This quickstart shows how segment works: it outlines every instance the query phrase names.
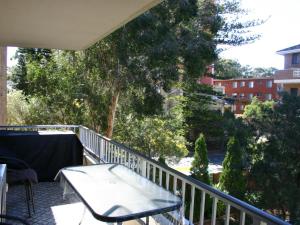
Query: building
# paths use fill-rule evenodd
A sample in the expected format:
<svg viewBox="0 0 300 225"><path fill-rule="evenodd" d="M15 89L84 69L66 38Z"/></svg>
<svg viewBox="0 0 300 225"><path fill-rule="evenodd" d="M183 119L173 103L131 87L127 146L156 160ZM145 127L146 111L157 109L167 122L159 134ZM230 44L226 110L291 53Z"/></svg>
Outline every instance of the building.
<svg viewBox="0 0 300 225"><path fill-rule="evenodd" d="M277 86L274 82L273 77L267 77L263 78L241 78L225 80L214 80L214 86L219 87L224 87L224 91L226 96L235 99L234 103L233 110L235 114L239 114L243 113L245 106L249 104L253 97L257 97L259 100L264 101L269 100L273 100L278 98L277 91Z"/></svg>
<svg viewBox="0 0 300 225"><path fill-rule="evenodd" d="M274 79L272 77L252 78L238 78L225 80L221 80L208 77L204 77L204 78L200 80L200 83L209 85L213 85L214 90L220 92L226 96L234 99L234 103L232 109L235 114L239 114L243 113L245 106L249 104L253 97L257 97L259 100L263 101L270 100L274 100L278 99L277 89L277 85L274 83Z"/></svg>
<svg viewBox="0 0 300 225"><path fill-rule="evenodd" d="M300 95L299 91L300 87L300 44L294 46L277 51L277 53L284 56L284 69L282 70L277 71L274 76L274 83L277 83L279 93L284 91L296 96Z"/></svg>

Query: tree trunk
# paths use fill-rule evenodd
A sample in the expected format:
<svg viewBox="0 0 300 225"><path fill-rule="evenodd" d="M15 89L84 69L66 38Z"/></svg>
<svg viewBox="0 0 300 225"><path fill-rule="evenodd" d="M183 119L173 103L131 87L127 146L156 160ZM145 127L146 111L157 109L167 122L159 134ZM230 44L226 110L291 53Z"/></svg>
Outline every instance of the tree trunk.
<svg viewBox="0 0 300 225"><path fill-rule="evenodd" d="M113 133L114 124L115 116L117 108L118 101L120 92L120 88L117 87L112 95L111 102L109 107L108 118L108 124L106 132L106 136L109 138L111 138Z"/></svg>
<svg viewBox="0 0 300 225"><path fill-rule="evenodd" d="M119 96L121 90L120 73L120 68L119 59L116 66L116 77L114 80L112 90L112 95L110 105L108 111L108 117L107 126L106 135L108 138L112 138L113 131L114 125L115 116L117 108Z"/></svg>

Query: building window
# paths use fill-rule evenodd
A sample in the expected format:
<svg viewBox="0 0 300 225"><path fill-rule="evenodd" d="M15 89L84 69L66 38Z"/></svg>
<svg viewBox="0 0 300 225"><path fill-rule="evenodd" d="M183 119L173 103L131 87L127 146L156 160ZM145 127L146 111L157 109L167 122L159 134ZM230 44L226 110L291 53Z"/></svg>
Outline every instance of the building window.
<svg viewBox="0 0 300 225"><path fill-rule="evenodd" d="M269 93L265 95L265 99L268 100L272 100L272 94Z"/></svg>
<svg viewBox="0 0 300 225"><path fill-rule="evenodd" d="M243 81L240 82L240 87L244 87L245 86L245 82Z"/></svg>
<svg viewBox="0 0 300 225"><path fill-rule="evenodd" d="M252 81L251 80L248 84L249 89L250 88L254 88L254 82Z"/></svg>
<svg viewBox="0 0 300 225"><path fill-rule="evenodd" d="M244 98L244 93L240 93L240 97L243 98Z"/></svg>
<svg viewBox="0 0 300 225"><path fill-rule="evenodd" d="M240 105L240 110L244 110L244 105Z"/></svg>
<svg viewBox="0 0 300 225"><path fill-rule="evenodd" d="M233 97L237 97L237 93L233 93L232 96Z"/></svg>
<svg viewBox="0 0 300 225"><path fill-rule="evenodd" d="M249 93L248 96L250 100L253 98L253 94L251 93Z"/></svg>
<svg viewBox="0 0 300 225"><path fill-rule="evenodd" d="M272 88L272 80L268 80L266 83L266 87L268 88Z"/></svg>
<svg viewBox="0 0 300 225"><path fill-rule="evenodd" d="M296 53L292 54L292 65L299 64L300 62L300 53Z"/></svg>
<svg viewBox="0 0 300 225"><path fill-rule="evenodd" d="M233 82L232 85L233 88L237 88L237 82Z"/></svg>
<svg viewBox="0 0 300 225"><path fill-rule="evenodd" d="M257 93L257 97L261 97L262 95L262 93Z"/></svg>

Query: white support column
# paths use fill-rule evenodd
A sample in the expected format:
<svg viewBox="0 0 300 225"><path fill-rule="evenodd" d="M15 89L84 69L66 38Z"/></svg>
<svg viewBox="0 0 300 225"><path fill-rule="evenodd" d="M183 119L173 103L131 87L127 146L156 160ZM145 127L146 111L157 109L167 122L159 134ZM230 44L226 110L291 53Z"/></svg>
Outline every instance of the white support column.
<svg viewBox="0 0 300 225"><path fill-rule="evenodd" d="M7 121L7 47L4 47L0 46L0 125L6 125Z"/></svg>

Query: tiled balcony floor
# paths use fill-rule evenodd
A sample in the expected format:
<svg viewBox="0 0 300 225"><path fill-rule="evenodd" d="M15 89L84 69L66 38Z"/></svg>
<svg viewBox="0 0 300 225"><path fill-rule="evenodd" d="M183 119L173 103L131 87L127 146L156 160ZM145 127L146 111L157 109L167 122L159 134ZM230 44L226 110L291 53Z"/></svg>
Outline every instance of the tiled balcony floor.
<svg viewBox="0 0 300 225"><path fill-rule="evenodd" d="M58 183L54 182L45 182L34 185L34 192L35 212L31 218L28 217L27 207L25 197L25 190L23 185L17 186L10 186L8 190L7 197L7 214L18 216L26 218L29 223L33 225L68 225L79 224L83 225L104 224L108 224L106 223L100 222L94 219L87 209L86 210L82 203L75 198L63 200L63 190ZM146 224L142 221L130 221L122 224L126 225L131 225ZM151 218L150 225L159 224Z"/></svg>

